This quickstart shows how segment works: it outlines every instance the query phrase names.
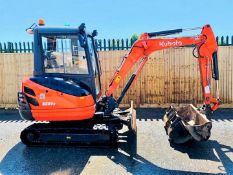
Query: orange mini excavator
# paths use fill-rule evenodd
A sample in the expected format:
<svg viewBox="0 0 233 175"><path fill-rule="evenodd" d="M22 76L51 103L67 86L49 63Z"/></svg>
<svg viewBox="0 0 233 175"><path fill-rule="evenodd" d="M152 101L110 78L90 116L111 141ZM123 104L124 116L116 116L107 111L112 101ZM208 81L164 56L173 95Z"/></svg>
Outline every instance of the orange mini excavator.
<svg viewBox="0 0 233 175"><path fill-rule="evenodd" d="M180 29L148 33L143 33L140 37L133 45L130 51L125 57L110 82L109 87L105 95L101 96L101 70L94 38L97 34L97 30L87 33L84 23L77 27L47 27L43 25L43 21L40 19L40 25L35 24L26 30L34 35L34 69L33 76L22 81L22 90L18 94L19 113L24 120L47 121L45 122L36 122L22 131L21 135L21 139L23 143L30 146L49 145L61 145L98 146L108 146L113 147L117 145L119 131L124 125L128 126L128 137L129 141L135 142L136 136L136 112L133 108L133 102L129 109L123 110L119 109L119 105L133 82L139 74L152 52L173 47L194 46L194 55L199 63L200 72L203 91L204 103L203 111L215 111L219 106L218 85L216 98L212 98L210 88L211 74L213 71L213 78L218 82L219 78L218 69L217 50L217 46L213 32L210 25L206 25L201 28L201 34L189 37L166 37L164 36L180 33L185 29ZM118 99L113 99L113 94L121 81L133 66L140 61L140 64L128 81L121 94ZM168 117L169 122L172 123L172 119Z"/></svg>

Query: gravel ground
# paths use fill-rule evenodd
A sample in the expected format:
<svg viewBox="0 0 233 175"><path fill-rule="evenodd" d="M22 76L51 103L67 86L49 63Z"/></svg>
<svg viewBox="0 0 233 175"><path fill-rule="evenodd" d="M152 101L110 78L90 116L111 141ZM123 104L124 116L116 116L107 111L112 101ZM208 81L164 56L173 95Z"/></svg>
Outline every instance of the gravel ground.
<svg viewBox="0 0 233 175"><path fill-rule="evenodd" d="M158 108L141 109L137 109L138 141L137 155L133 158L130 158L127 152L126 143L121 143L118 149L77 148L71 147L47 147L33 148L27 147L20 142L19 136L21 131L31 123L20 119L16 110L0 110L0 174L31 174L35 175L44 174L83 174L92 175L99 174L103 175L108 174L233 174L233 109L220 109L214 115L212 120L213 124L212 135L209 141L196 143L196 142L183 145L170 145L164 130L161 118L165 110Z"/></svg>

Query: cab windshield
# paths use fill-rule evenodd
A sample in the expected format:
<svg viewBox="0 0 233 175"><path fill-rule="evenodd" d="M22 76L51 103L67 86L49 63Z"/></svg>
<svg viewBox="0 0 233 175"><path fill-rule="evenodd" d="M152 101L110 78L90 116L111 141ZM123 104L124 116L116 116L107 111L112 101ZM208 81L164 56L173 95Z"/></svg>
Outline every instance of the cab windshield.
<svg viewBox="0 0 233 175"><path fill-rule="evenodd" d="M55 36L53 35L51 36L42 36L44 65L45 73L55 73L76 74L88 74L88 68L85 50L80 44L78 38L78 36L74 35L59 35Z"/></svg>

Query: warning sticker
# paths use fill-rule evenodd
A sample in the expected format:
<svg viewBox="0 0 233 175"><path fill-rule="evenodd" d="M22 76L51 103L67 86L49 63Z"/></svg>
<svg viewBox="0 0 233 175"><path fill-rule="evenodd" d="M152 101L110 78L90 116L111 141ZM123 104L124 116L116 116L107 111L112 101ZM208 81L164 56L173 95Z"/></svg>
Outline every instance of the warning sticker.
<svg viewBox="0 0 233 175"><path fill-rule="evenodd" d="M205 93L210 93L210 87L209 86L205 86Z"/></svg>
<svg viewBox="0 0 233 175"><path fill-rule="evenodd" d="M121 77L122 76L117 76L114 81L117 83L120 81Z"/></svg>
<svg viewBox="0 0 233 175"><path fill-rule="evenodd" d="M45 93L41 93L39 96L39 99L45 99Z"/></svg>

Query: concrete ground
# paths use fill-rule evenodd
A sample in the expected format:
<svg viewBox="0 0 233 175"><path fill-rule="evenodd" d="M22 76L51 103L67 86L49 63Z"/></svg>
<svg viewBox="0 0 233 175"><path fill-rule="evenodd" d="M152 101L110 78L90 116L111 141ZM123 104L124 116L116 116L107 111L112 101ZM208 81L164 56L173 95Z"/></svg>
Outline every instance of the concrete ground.
<svg viewBox="0 0 233 175"><path fill-rule="evenodd" d="M214 115L212 120L213 122L212 136L208 141L183 145L170 145L164 130L161 118L164 112L164 109L154 108L147 109L137 109L138 141L137 155L131 159L127 153L126 144L122 143L118 149L77 148L71 147L27 147L21 143L19 138L20 132L31 123L20 119L16 110L0 110L0 174L31 174L35 175L46 174L82 174L93 175L98 174L102 175L109 174L167 174L233 174L233 109L220 109Z"/></svg>

